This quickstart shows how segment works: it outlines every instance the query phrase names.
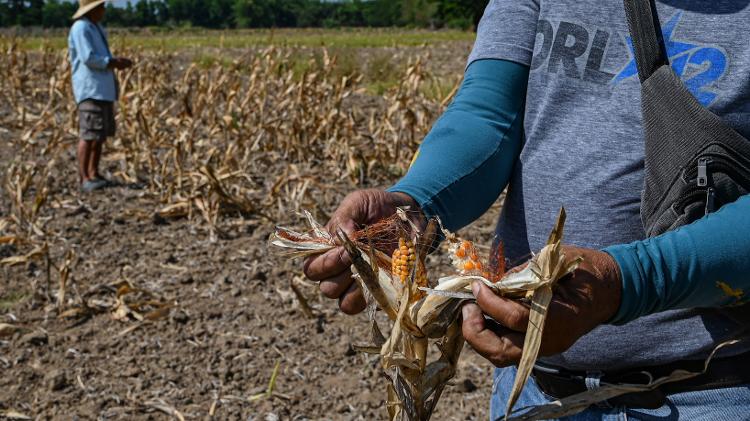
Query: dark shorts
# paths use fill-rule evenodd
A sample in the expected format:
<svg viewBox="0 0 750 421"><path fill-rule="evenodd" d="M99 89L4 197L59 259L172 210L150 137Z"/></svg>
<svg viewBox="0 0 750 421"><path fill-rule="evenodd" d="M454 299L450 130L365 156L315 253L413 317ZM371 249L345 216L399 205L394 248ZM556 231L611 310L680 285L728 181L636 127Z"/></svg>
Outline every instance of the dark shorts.
<svg viewBox="0 0 750 421"><path fill-rule="evenodd" d="M87 141L104 141L107 137L115 136L115 127L114 106L113 102L89 99L81 102L78 106L80 139Z"/></svg>

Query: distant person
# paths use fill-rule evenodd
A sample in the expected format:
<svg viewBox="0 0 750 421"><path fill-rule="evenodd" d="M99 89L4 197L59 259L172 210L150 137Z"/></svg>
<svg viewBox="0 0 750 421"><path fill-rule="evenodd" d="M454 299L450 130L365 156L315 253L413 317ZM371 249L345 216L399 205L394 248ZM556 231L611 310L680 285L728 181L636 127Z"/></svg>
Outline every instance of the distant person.
<svg viewBox="0 0 750 421"><path fill-rule="evenodd" d="M73 16L74 21L69 34L69 55L71 63L73 91L78 108L79 120L79 141L77 149L80 189L86 193L105 188L109 183L99 172L99 165L104 141L115 134L114 102L118 99L118 83L113 69L125 69L132 66L132 61L126 58L114 57L110 51L107 36L100 23L105 15L105 0L80 0L79 8Z"/></svg>

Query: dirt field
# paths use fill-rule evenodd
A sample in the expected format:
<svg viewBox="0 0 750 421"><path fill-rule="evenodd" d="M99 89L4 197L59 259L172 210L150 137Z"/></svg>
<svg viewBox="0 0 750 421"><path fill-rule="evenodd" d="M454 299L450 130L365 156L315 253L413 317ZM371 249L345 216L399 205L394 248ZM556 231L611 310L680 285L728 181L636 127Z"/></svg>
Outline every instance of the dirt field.
<svg viewBox="0 0 750 421"><path fill-rule="evenodd" d="M422 46L348 48L329 54L311 47L248 48L222 52L188 52L128 51L139 65L120 77L123 92L117 137L108 143L103 173L121 184L97 194L79 194L75 169L75 113L63 50L27 51L3 37L0 64L0 172L3 178L0 223L0 414L18 419L384 419L384 385L377 357L359 354L352 349L368 336L365 316L347 317L301 276L301 264L275 257L265 243L275 224L299 225L295 212L307 208L322 222L346 193L356 188L387 186L403 173L416 146L437 116L468 56L470 41L441 41ZM491 366L466 348L457 375L439 403L434 419L486 419L491 386ZM488 245L498 207L461 234ZM291 285L295 285L314 313L306 316ZM434 256L436 272L444 259Z"/></svg>

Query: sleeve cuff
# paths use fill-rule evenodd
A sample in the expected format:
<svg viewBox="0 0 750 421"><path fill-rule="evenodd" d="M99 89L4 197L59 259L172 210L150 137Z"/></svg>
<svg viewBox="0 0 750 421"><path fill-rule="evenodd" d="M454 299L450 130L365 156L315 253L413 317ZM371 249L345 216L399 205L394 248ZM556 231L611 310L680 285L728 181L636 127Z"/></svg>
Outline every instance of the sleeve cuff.
<svg viewBox="0 0 750 421"><path fill-rule="evenodd" d="M500 60L513 62L530 68L533 55L533 51L517 45L501 43L487 46L481 51L472 50L467 61L466 68L468 68L474 62L482 60Z"/></svg>
<svg viewBox="0 0 750 421"><path fill-rule="evenodd" d="M402 180L386 190L387 192L396 193L403 193L408 195L414 199L420 207L422 212L427 220L436 217L440 219L442 226L442 219L435 209L433 205L432 199L417 188L406 183ZM442 230L439 230L432 246L432 250L436 249L445 238ZM440 228L445 228L444 226Z"/></svg>
<svg viewBox="0 0 750 421"><path fill-rule="evenodd" d="M621 301L620 306L616 314L608 323L615 325L622 325L636 319L642 315L642 296L644 292L644 276L634 245L616 245L602 250L614 258L619 268L622 284Z"/></svg>
<svg viewBox="0 0 750 421"><path fill-rule="evenodd" d="M416 201L427 219L434 217L440 217L434 208L431 198L426 195L423 190L403 182L405 180L403 179L385 191L395 193L403 193L408 195Z"/></svg>

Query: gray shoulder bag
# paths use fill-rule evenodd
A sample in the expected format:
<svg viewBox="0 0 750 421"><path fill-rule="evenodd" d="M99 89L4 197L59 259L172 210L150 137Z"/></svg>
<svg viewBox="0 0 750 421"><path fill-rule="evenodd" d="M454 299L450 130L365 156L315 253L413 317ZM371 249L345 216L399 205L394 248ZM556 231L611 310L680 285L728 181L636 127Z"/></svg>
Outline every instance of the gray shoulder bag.
<svg viewBox="0 0 750 421"><path fill-rule="evenodd" d="M641 219L647 235L651 237L692 222L750 192L750 142L697 101L670 66L655 5L653 0L624 0L641 86L643 123L645 131L645 182L641 203Z"/></svg>

